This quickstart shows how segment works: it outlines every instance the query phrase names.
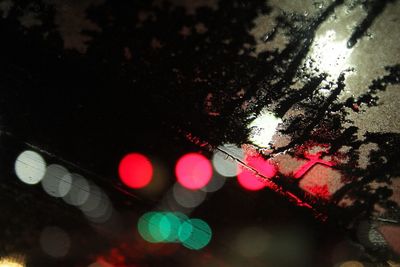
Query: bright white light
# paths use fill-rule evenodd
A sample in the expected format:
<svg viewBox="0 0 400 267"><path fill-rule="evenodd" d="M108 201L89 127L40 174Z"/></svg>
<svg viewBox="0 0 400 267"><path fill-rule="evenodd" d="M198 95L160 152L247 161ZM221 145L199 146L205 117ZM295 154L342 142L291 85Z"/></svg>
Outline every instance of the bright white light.
<svg viewBox="0 0 400 267"><path fill-rule="evenodd" d="M68 193L63 198L64 201L69 204L75 206L80 206L82 205L88 200L90 192L90 188L88 183L86 179L80 175L78 174L71 174L70 176L72 180L71 188Z"/></svg>
<svg viewBox="0 0 400 267"><path fill-rule="evenodd" d="M254 144L262 148L268 148L274 134L275 134L278 124L282 122L282 120L274 115L274 114L264 109L259 116L252 121L248 127L251 131L249 140Z"/></svg>
<svg viewBox="0 0 400 267"><path fill-rule="evenodd" d="M46 170L46 163L42 156L36 152L28 150L21 153L17 158L15 162L15 171L18 178L23 182L27 184L35 184L39 183L45 174Z"/></svg>
<svg viewBox="0 0 400 267"><path fill-rule="evenodd" d="M207 193L203 191L199 190L193 191L194 190L189 190L183 187L180 184L176 183L173 187L173 195L177 203L186 208L193 208L198 206L205 200L206 196Z"/></svg>
<svg viewBox="0 0 400 267"><path fill-rule="evenodd" d="M212 159L212 163L216 172L225 177L233 177L239 174L239 170L235 159L243 160L244 156L244 152L243 152L242 148L236 146L232 144L226 144L218 148L220 149L215 150ZM228 156L227 154L231 155L232 157Z"/></svg>
<svg viewBox="0 0 400 267"><path fill-rule="evenodd" d="M21 258L20 260L18 256L17 258L12 257L8 257L6 258L0 258L0 267L24 267L25 265L25 264Z"/></svg>
<svg viewBox="0 0 400 267"><path fill-rule="evenodd" d="M41 184L45 192L47 192L50 196L57 197L63 197L67 195L71 188L72 179L67 169L62 166L56 164L52 164L47 167L46 172L41 182Z"/></svg>
<svg viewBox="0 0 400 267"><path fill-rule="evenodd" d="M52 226L50 227L46 227L41 233L39 242L43 251L50 256L55 258L59 258L63 257L67 255L70 248L70 239L68 234L62 229L58 227Z"/></svg>
<svg viewBox="0 0 400 267"><path fill-rule="evenodd" d="M337 77L346 67L347 61L352 51L352 50L347 48L347 39L338 40L335 30L328 30L323 36L317 37L312 47L311 52L311 58L315 63L316 65L312 67L318 68L320 72L327 73L333 77Z"/></svg>

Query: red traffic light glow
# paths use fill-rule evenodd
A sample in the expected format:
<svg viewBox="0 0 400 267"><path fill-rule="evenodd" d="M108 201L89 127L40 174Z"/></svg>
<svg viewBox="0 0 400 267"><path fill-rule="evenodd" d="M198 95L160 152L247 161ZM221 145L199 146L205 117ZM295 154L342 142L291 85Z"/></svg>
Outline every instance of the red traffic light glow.
<svg viewBox="0 0 400 267"><path fill-rule="evenodd" d="M197 190L202 188L207 185L210 180L212 176L212 167L210 162L207 158L200 154L196 153L189 153L182 156L178 161L176 165L175 171L178 182L184 187L191 190Z"/></svg>
<svg viewBox="0 0 400 267"><path fill-rule="evenodd" d="M153 174L153 168L151 163L149 159L145 156L141 154L137 153L130 153L123 157L119 165L119 176L122 182L127 186L131 188L136 189L142 188L149 184L152 178Z"/></svg>

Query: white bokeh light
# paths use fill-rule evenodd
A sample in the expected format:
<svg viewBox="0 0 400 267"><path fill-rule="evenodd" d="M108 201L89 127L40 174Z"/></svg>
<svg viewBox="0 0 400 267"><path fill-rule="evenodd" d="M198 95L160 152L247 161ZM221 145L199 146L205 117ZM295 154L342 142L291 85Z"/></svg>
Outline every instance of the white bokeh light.
<svg viewBox="0 0 400 267"><path fill-rule="evenodd" d="M186 208L194 208L198 206L205 200L207 193L201 190L189 190L183 187L180 184L176 183L173 187L173 194L174 198L178 204Z"/></svg>
<svg viewBox="0 0 400 267"><path fill-rule="evenodd" d="M212 163L214 168L216 172L225 177L233 177L239 174L239 170L237 160L243 160L244 156L243 149L233 144L224 144L214 151L212 159Z"/></svg>
<svg viewBox="0 0 400 267"><path fill-rule="evenodd" d="M226 181L226 178L216 173L214 173L214 174L210 181L206 186L199 190L201 190L205 192L215 192L222 188Z"/></svg>
<svg viewBox="0 0 400 267"><path fill-rule="evenodd" d="M67 169L60 165L52 164L47 167L46 172L41 182L41 184L45 192L54 197L63 197L67 195L71 188L72 179Z"/></svg>
<svg viewBox="0 0 400 267"><path fill-rule="evenodd" d="M259 147L264 148L268 148L273 136L276 132L277 125L283 121L272 113L267 110L263 110L258 117L257 117L250 123L248 127L251 131L249 139L253 144Z"/></svg>
<svg viewBox="0 0 400 267"><path fill-rule="evenodd" d="M17 158L15 162L15 171L18 178L23 182L27 184L36 184L40 182L44 176L46 171L46 163L42 156L38 153L33 151L28 150L21 153Z"/></svg>
<svg viewBox="0 0 400 267"><path fill-rule="evenodd" d="M46 254L52 257L57 258L65 257L68 253L70 248L71 243L69 235L65 231L59 227L55 226L49 226L44 229L41 233L39 242L42 249Z"/></svg>
<svg viewBox="0 0 400 267"><path fill-rule="evenodd" d="M251 258L259 256L266 252L270 245L269 234L263 229L259 227L249 227L241 230L232 244L234 249L235 250L244 257Z"/></svg>
<svg viewBox="0 0 400 267"><path fill-rule="evenodd" d="M97 224L106 223L112 217L113 213L113 207L108 197L105 193L101 191L101 189L94 185L90 185L90 195L85 203L79 207L88 219L90 221Z"/></svg>
<svg viewBox="0 0 400 267"><path fill-rule="evenodd" d="M89 184L85 178L78 174L72 173L74 174L70 174L70 176L72 180L71 188L67 194L63 197L63 200L67 203L74 206L79 206L84 205L87 200L88 200L90 193L90 189Z"/></svg>
<svg viewBox="0 0 400 267"><path fill-rule="evenodd" d="M79 206L80 209L84 212L90 212L100 209L98 208L102 206L102 200L103 194L100 188L97 186L93 184L90 184L90 194L86 202Z"/></svg>
<svg viewBox="0 0 400 267"><path fill-rule="evenodd" d="M193 208L188 208L184 207L177 202L174 196L173 190L173 186L164 196L163 199L160 204L159 207L160 210L171 211L176 212L180 212L184 214L189 214L192 212Z"/></svg>

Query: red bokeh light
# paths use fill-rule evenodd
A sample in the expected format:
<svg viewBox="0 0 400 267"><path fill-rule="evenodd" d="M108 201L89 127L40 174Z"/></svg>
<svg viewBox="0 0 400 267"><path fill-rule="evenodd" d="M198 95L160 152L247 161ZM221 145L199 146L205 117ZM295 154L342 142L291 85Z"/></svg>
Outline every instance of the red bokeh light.
<svg viewBox="0 0 400 267"><path fill-rule="evenodd" d="M207 158L200 154L194 153L188 153L181 157L178 161L176 165L175 171L177 178L178 182L184 187L191 190L195 190L200 189L207 185L210 180L212 176L212 168L211 164Z"/></svg>
<svg viewBox="0 0 400 267"><path fill-rule="evenodd" d="M250 170L246 169L243 168L242 172L238 175L238 181L241 186L245 189L253 191L255 191L263 189L265 186L265 184L259 180L255 174Z"/></svg>
<svg viewBox="0 0 400 267"><path fill-rule="evenodd" d="M137 153L130 153L124 157L121 161L119 165L119 175L122 182L127 186L131 188L136 188L134 189L142 188L149 184L152 178L153 172L153 168L151 163L149 159L145 156L141 154Z"/></svg>
<svg viewBox="0 0 400 267"><path fill-rule="evenodd" d="M269 161L264 159L261 155L246 155L245 159L245 163L250 167L256 170L260 175L264 177L271 178L275 176L277 172L276 166ZM243 188L248 190L255 191L263 189L265 186L260 177L257 177L253 170L251 170L242 166L238 166L242 170L238 176L238 182Z"/></svg>

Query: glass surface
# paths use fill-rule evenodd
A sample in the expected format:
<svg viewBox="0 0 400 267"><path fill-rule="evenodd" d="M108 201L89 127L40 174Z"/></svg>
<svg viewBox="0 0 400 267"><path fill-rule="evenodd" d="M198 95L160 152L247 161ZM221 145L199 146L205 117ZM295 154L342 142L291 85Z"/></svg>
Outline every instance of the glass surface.
<svg viewBox="0 0 400 267"><path fill-rule="evenodd" d="M400 253L400 149L400 42L400 2L396 0L272 0L254 1L228 0L76 1L50 0L28 1L0 0L0 126L0 227L0 266L102 266L183 266L187 267L242 266L312 267L329 266L398 266Z"/></svg>

